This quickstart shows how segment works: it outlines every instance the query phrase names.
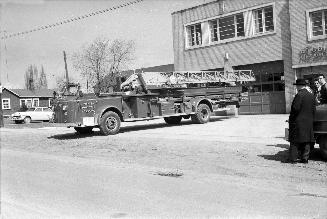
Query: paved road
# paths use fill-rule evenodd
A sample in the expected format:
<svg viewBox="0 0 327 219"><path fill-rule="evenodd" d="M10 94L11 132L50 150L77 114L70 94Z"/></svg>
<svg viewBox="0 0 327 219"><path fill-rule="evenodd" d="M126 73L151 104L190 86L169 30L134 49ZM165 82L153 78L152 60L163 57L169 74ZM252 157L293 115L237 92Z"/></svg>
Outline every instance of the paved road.
<svg viewBox="0 0 327 219"><path fill-rule="evenodd" d="M150 217L228 217L256 218L265 217L288 217L319 218L318 212L326 212L326 197L317 195L302 195L291 187L281 189L280 185L270 185L268 188L264 181L256 181L248 182L244 180L238 181L238 177L228 177L224 176L212 177L205 179L190 173L181 178L165 177L155 174L151 170L140 167L128 168L121 168L107 165L98 161L92 161L79 158L63 158L49 155L3 150L2 155L2 209L4 218L30 218L69 218Z"/></svg>
<svg viewBox="0 0 327 219"><path fill-rule="evenodd" d="M58 128L24 129L3 129L1 133L2 144L1 157L1 213L3 218L174 218L292 218L327 218L327 201L326 164L320 161L312 161L307 165L300 164L294 165L282 163L275 159L264 159L271 157L276 158L276 152L284 152L285 148L274 147L279 145L283 147L287 144L281 137L284 129L276 130L275 125L282 125L286 116L264 117L243 117L215 122L200 126L192 125L166 127L157 121L150 122L150 128L142 123L129 124L125 125L120 135L108 137L100 136L80 138L70 131Z"/></svg>

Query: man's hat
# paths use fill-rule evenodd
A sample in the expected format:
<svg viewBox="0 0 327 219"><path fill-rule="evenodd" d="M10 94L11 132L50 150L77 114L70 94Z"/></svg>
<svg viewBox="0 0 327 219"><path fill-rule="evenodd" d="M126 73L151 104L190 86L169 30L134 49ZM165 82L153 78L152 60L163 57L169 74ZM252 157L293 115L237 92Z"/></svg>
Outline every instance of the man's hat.
<svg viewBox="0 0 327 219"><path fill-rule="evenodd" d="M295 83L292 84L294 85L307 85L307 83L305 79L297 79Z"/></svg>

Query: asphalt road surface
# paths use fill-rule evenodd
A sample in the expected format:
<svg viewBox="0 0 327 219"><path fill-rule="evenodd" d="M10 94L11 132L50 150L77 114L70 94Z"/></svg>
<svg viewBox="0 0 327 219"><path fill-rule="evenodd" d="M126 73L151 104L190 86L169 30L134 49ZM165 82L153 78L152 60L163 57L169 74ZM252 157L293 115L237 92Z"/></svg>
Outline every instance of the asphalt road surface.
<svg viewBox="0 0 327 219"><path fill-rule="evenodd" d="M19 126L8 124L1 131L1 218L327 218L327 163L320 158L317 144L309 164L292 164L286 163L288 144L283 138L286 115L260 115L262 116L214 117L209 124L198 125L185 121L179 126L168 126L162 120L128 123L124 123L121 132L114 136L101 136L97 130L91 135L78 135L71 129L60 127L48 127L52 125L44 123L32 126Z"/></svg>

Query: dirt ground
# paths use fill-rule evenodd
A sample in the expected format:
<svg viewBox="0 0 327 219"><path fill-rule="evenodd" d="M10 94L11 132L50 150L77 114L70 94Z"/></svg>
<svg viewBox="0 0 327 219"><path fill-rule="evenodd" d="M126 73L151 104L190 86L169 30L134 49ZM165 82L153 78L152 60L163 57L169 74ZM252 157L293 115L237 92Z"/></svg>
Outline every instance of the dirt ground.
<svg viewBox="0 0 327 219"><path fill-rule="evenodd" d="M158 175L169 177L181 177L192 176L198 178L205 178L209 180L217 177L226 178L246 184L252 184L254 188L260 186L261 188L292 191L299 197L312 198L323 206L327 206L327 162L322 160L319 154L318 144L316 145L308 164L291 164L286 162L289 144L284 139L284 130L286 123L287 115L241 115L237 117L213 117L208 124L193 124L188 120L183 120L181 125L166 125L162 119L146 121L123 123L119 134L112 136L101 136L98 129L94 129L94 133L90 135L78 135L71 129L61 127L57 124L41 123L34 123L27 125L22 124L16 125L7 120L5 126L1 131L1 148L5 150L53 155L63 158L82 158L88 160L100 160L121 167L142 167ZM294 218L327 218L327 209L319 208L311 211L311 215L304 215L300 213ZM281 212L277 217L286 217L286 213Z"/></svg>

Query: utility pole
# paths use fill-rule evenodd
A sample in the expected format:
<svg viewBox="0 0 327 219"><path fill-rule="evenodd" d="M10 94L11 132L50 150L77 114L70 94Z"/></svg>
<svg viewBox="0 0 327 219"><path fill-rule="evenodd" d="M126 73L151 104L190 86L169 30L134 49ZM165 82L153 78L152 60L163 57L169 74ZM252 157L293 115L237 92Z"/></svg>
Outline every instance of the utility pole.
<svg viewBox="0 0 327 219"><path fill-rule="evenodd" d="M67 65L66 57L66 53L67 52L63 51L64 58L65 68L66 82L66 90L69 94L70 91L69 90L69 79Z"/></svg>
<svg viewBox="0 0 327 219"><path fill-rule="evenodd" d="M0 78L0 127L4 127L3 113L2 104L2 91L3 89L1 81L1 75L3 75L2 68L2 60L3 54L1 54L2 50L2 43L0 39L0 73L1 71ZM3 33L1 28L2 24L1 21L2 23L2 7L4 7L2 3L0 1L0 35L2 36Z"/></svg>

